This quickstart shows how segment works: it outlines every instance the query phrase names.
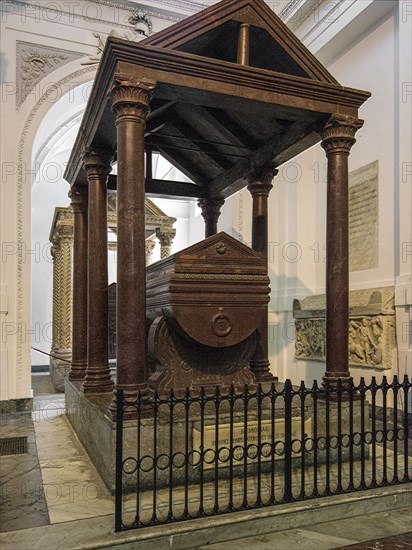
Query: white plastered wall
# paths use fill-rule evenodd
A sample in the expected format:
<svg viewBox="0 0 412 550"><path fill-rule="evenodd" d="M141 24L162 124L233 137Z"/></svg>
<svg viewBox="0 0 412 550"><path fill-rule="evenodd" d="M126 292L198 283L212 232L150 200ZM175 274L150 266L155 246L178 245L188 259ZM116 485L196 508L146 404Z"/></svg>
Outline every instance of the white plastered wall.
<svg viewBox="0 0 412 550"><path fill-rule="evenodd" d="M393 375L412 374L411 357L411 304L412 218L411 117L412 89L410 71L410 34L407 30L408 16L394 3L394 9L350 44L326 67L342 85L370 91L373 95L360 110L360 118L365 119L365 125L357 134L357 140L349 158L349 171L354 170L376 160L379 160L379 268L350 273L350 288L357 289L396 285L398 309L398 333L399 361L391 371L360 368L350 368L356 384L363 375L368 381L373 374L379 379L386 373L391 381ZM320 381L325 371L325 363L296 360L294 356L294 323L292 313L292 299L325 292L326 158L323 149L318 144L281 167L269 199L269 267L272 289L269 310L269 351L272 371L281 379L291 378L294 383ZM234 229L245 235L246 241L250 240L250 221L251 201L247 191L243 190L235 197L232 221ZM402 330L402 349L399 330Z"/></svg>

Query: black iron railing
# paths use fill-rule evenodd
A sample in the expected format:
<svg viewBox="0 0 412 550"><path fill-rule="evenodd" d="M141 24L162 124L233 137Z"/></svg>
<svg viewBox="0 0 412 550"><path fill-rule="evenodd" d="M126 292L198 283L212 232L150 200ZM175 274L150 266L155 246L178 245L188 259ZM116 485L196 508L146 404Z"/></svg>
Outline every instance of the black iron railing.
<svg viewBox="0 0 412 550"><path fill-rule="evenodd" d="M410 442L411 384L406 376L401 383L396 377L391 384L385 376L379 385L373 377L369 385L362 379L359 385L340 381L336 386L321 387L315 382L311 388L293 387L290 381L268 387L245 388L242 392L217 388L210 393L202 389L197 393L143 396L139 395L134 403L125 402L122 392L118 392L116 468L116 531L184 520L403 483L410 481L409 456L412 452Z"/></svg>

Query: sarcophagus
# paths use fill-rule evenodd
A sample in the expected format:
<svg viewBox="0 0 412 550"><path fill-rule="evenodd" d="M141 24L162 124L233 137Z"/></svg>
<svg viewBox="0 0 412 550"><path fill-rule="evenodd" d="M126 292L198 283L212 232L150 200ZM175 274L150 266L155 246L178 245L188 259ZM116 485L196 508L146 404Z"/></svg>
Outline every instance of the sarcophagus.
<svg viewBox="0 0 412 550"><path fill-rule="evenodd" d="M148 342L149 356L153 362L155 371L150 380L151 386L160 390L208 387L253 384L255 378L249 368L249 362L256 345L256 331L262 318L266 315L270 289L265 260L256 252L225 233L219 233L152 265L147 268L147 317L150 324Z"/></svg>

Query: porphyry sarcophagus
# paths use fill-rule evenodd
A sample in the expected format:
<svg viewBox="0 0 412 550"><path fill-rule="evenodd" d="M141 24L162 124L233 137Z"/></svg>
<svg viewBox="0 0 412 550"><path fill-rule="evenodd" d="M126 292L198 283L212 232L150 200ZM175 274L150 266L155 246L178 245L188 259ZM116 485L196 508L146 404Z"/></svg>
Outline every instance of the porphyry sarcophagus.
<svg viewBox="0 0 412 550"><path fill-rule="evenodd" d="M147 268L147 318L150 323L149 336L149 354L156 364L156 373L151 379L154 387L167 387L158 381L167 377L171 387L193 387L253 383L254 377L249 368L248 363L256 345L255 333L262 319L266 315L270 289L265 259L256 252L225 233L221 232L152 265Z"/></svg>

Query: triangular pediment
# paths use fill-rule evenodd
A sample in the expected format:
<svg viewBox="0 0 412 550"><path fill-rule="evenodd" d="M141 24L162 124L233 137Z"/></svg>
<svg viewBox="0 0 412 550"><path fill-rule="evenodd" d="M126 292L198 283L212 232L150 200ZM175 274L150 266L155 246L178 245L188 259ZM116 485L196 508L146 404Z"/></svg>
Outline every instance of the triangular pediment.
<svg viewBox="0 0 412 550"><path fill-rule="evenodd" d="M182 258L203 259L224 258L228 260L246 261L249 259L256 263L261 257L259 254L246 245L224 232L220 232L199 242L175 254L175 258Z"/></svg>
<svg viewBox="0 0 412 550"><path fill-rule="evenodd" d="M287 27L263 0L224 0L142 41L143 45L166 48L223 61L237 63L238 53L238 41L240 26L245 23L249 25L249 66L294 76L306 78L322 82L337 83L334 78Z"/></svg>

